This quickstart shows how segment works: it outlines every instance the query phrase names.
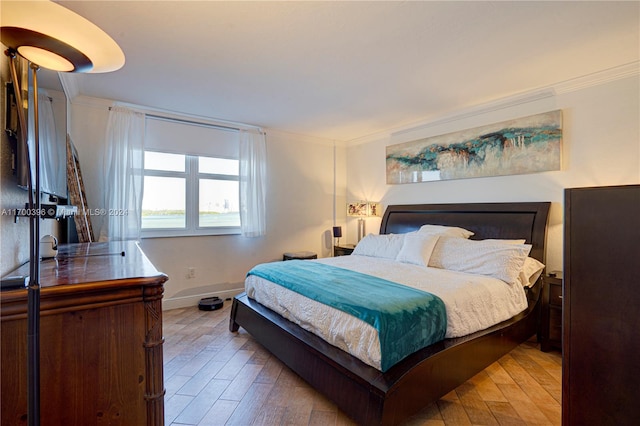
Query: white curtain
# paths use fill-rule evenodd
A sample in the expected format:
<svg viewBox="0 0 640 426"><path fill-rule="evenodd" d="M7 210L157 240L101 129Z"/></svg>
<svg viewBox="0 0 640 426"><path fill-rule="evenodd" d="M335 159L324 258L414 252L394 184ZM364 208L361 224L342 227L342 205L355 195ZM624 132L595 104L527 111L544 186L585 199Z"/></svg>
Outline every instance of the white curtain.
<svg viewBox="0 0 640 426"><path fill-rule="evenodd" d="M40 154L40 189L44 192L64 197L66 194L66 145L58 142L54 114L51 100L46 93L38 93L39 134ZM34 124L35 119L33 113L33 108L29 108L29 129L28 133L29 137L28 145L29 149L30 161L34 161L35 141L33 137L35 129ZM35 184L35 169L32 167L31 172L33 181ZM28 94L31 98L32 93Z"/></svg>
<svg viewBox="0 0 640 426"><path fill-rule="evenodd" d="M140 238L141 222L141 211L143 190L144 146L145 122L145 115L122 106L114 106L110 111L107 127L104 157L104 205L106 216L103 220L99 241L136 240Z"/></svg>
<svg viewBox="0 0 640 426"><path fill-rule="evenodd" d="M240 135L239 166L240 190L240 214L242 234L246 237L258 237L266 234L265 204L266 170L266 145L265 136L262 132L241 130Z"/></svg>
<svg viewBox="0 0 640 426"><path fill-rule="evenodd" d="M41 155L44 160L41 164L41 168L46 169L47 181L49 192L59 196L65 197L67 193L66 166L66 142L65 134L58 135L52 102L48 96L39 95L39 104L45 107L39 108L40 122L40 126L46 125L46 129L40 128ZM42 145L43 138L49 138L48 142L44 145Z"/></svg>

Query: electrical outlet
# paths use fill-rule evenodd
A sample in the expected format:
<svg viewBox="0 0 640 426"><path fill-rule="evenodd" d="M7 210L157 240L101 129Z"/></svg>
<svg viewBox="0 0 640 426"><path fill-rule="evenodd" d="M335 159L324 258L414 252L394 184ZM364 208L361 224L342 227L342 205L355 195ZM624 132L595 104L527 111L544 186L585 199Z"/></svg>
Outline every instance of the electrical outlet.
<svg viewBox="0 0 640 426"><path fill-rule="evenodd" d="M188 267L186 277L190 279L196 277L196 271L194 267Z"/></svg>

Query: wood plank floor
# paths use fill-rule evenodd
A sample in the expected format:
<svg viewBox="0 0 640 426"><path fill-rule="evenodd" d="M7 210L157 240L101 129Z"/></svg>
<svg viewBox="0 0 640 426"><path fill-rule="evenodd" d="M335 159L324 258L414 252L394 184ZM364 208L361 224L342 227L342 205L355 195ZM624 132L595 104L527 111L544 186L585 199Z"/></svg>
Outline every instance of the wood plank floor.
<svg viewBox="0 0 640 426"><path fill-rule="evenodd" d="M217 311L200 311L196 307L171 310L163 312L164 330L165 425L352 425L355 424L332 403L309 386L257 343L242 329L237 333L228 332L228 325L231 302L226 300L224 308ZM561 421L561 354L557 352L542 353L534 341L524 343L477 375L410 419L406 425L558 425Z"/></svg>

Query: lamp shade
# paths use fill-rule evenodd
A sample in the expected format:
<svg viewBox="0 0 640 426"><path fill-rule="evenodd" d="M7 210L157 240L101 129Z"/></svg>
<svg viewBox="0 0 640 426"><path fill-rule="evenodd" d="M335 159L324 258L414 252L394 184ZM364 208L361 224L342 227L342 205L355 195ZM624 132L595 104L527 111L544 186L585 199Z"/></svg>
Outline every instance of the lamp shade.
<svg viewBox="0 0 640 426"><path fill-rule="evenodd" d="M381 216L380 204L375 202L361 201L353 202L347 204L347 216L357 216L364 217Z"/></svg>
<svg viewBox="0 0 640 426"><path fill-rule="evenodd" d="M334 226L333 229L333 237L336 238L341 238L342 236L342 230L341 226Z"/></svg>
<svg viewBox="0 0 640 426"><path fill-rule="evenodd" d="M50 1L3 1L0 16L0 32L2 43L38 66L56 71L99 73L114 71L122 67L125 62L124 54L118 45L110 36L90 21L66 8Z"/></svg>
<svg viewBox="0 0 640 426"><path fill-rule="evenodd" d="M377 216L381 216L381 212L380 203L374 202L368 202L367 205L367 216L372 217Z"/></svg>
<svg viewBox="0 0 640 426"><path fill-rule="evenodd" d="M357 202L352 202L347 204L347 215L350 216L367 216L367 203L363 201L355 201Z"/></svg>

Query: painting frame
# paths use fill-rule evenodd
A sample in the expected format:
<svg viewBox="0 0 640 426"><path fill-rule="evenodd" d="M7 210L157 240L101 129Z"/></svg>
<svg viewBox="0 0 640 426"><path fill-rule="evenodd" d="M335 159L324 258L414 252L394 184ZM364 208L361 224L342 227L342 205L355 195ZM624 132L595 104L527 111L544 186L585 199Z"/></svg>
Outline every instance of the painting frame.
<svg viewBox="0 0 640 426"><path fill-rule="evenodd" d="M386 146L386 172L387 184L400 184L472 178L516 175L561 170L561 159L563 134L562 109L547 112L440 135L392 145Z"/></svg>

